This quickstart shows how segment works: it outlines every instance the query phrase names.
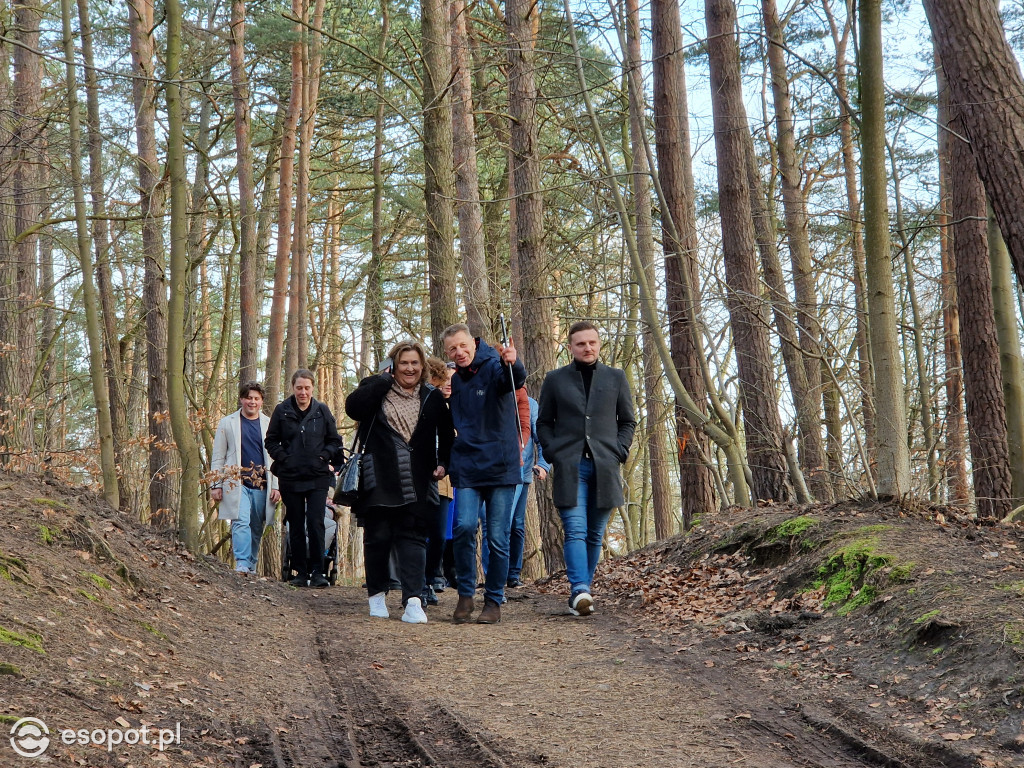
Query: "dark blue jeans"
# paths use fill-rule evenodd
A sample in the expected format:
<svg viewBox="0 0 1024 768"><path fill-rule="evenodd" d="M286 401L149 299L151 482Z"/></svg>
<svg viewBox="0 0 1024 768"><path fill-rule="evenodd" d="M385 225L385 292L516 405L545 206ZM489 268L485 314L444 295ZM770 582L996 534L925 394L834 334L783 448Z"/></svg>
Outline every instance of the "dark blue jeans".
<svg viewBox="0 0 1024 768"><path fill-rule="evenodd" d="M584 457L580 462L576 506L559 509L564 531L564 556L568 578L573 592L581 590L589 591L595 570L600 558L604 533L612 509L597 509L594 505L595 483L593 460Z"/></svg>
<svg viewBox="0 0 1024 768"><path fill-rule="evenodd" d="M522 571L525 540L525 521L530 484L524 483L517 486L514 500L510 532L508 580L520 577Z"/></svg>
<svg viewBox="0 0 1024 768"><path fill-rule="evenodd" d="M488 546L487 570L485 580L485 598L502 604L509 565L509 534L515 485L503 485L472 488L458 488L455 501L455 519L453 545L459 596L473 596L475 592L476 576L476 533L482 507L485 503L487 509L485 534Z"/></svg>

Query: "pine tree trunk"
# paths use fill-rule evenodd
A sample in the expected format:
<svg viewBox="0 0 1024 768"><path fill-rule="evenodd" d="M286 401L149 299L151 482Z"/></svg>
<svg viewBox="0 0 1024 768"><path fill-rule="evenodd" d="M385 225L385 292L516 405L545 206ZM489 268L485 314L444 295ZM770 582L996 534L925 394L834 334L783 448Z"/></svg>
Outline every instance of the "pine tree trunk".
<svg viewBox="0 0 1024 768"><path fill-rule="evenodd" d="M534 64L536 5L528 0L506 0L505 11L508 40L508 75L510 126L510 176L511 196L514 201L514 215L510 215L510 230L515 313L522 317L521 333L518 338L513 328L513 338L520 342L519 351L528 372L527 387L531 395L537 399L545 373L556 367L558 330L547 285L548 260L544 238L540 165L536 111L537 95ZM537 492L539 520L547 572L552 573L564 566L559 518L543 481Z"/></svg>
<svg viewBox="0 0 1024 768"><path fill-rule="evenodd" d="M468 36L467 31L467 12L464 0L451 0L452 63L453 69L452 107L455 175L464 300L468 324L474 335L488 335L492 327L489 309L491 301L484 246L483 217L480 197Z"/></svg>
<svg viewBox="0 0 1024 768"><path fill-rule="evenodd" d="M807 387L800 401L796 402L801 464L812 494L821 501L834 500L834 491L826 465L825 449L821 433L822 416L821 335L813 265L809 241L807 212L796 149L795 126L785 54L785 40L775 0L762 0L762 9L768 46L768 53L777 135L777 147L787 242L789 247L797 312L796 319L800 347L805 355L803 362Z"/></svg>
<svg viewBox="0 0 1024 768"><path fill-rule="evenodd" d="M901 356L899 350L890 246L887 189L885 133L885 100L882 64L881 21L881 0L859 0L861 101L862 106L861 137L862 179L864 190L864 207L866 268L872 359L874 367L874 393L876 418L877 492L880 498L898 498L910 491L910 468Z"/></svg>
<svg viewBox="0 0 1024 768"><path fill-rule="evenodd" d="M850 111L846 53L854 19L852 0L847 0L846 20L841 32L837 25L828 0L824 0L823 5L827 15L836 51L836 89L839 100L840 119L839 124L848 216L852 247L854 302L856 310L856 337L859 388L861 399L861 421L865 438L865 448L869 465L873 465L875 458L875 436L874 381L871 359L869 322L865 283L866 261L853 127L853 117ZM831 409L836 416L826 419L828 437L827 448L830 472L835 478L846 475L842 451L842 435L837 409ZM828 390L836 388L830 376L822 375L823 386ZM840 393L833 391L826 394L825 400L838 403Z"/></svg>
<svg viewBox="0 0 1024 768"><path fill-rule="evenodd" d="M232 0L229 33L229 52L234 111L236 170L238 185L239 229L239 298L240 334L239 383L256 379L259 325L261 314L260 289L264 275L258 270L257 241L257 225L250 120L249 90L244 59L245 13L245 0Z"/></svg>
<svg viewBox="0 0 1024 768"><path fill-rule="evenodd" d="M274 405L281 399L282 363L284 356L292 238L292 203L295 161L296 136L303 99L302 27L297 22L293 28L294 38L291 48L291 86L281 144L275 268L268 336L268 350L265 381L268 402ZM292 16L303 19L303 0L292 0ZM285 360L285 378L292 373Z"/></svg>
<svg viewBox="0 0 1024 768"><path fill-rule="evenodd" d="M179 0L166 0L167 47L166 51L167 157L171 203L170 236L170 288L168 308L167 367L167 389L171 425L181 464L180 491L177 525L179 538L191 550L195 551L199 544L199 498L201 465L198 447L190 421L185 389L185 371L186 355L185 340L186 284L188 277L188 215L181 86L182 12Z"/></svg>
<svg viewBox="0 0 1024 768"><path fill-rule="evenodd" d="M33 233L39 219L42 195L40 186L41 144L47 122L42 112L42 56L38 53L40 42L40 22L43 11L39 0L21 0L14 8L18 44L14 49L13 112L18 123L13 136L15 156L12 168L15 220L13 253L15 264L14 322L17 354L13 357L16 387L5 391L18 394L11 402L11 430L7 438L23 451L23 465L35 465L34 412L32 387L37 354L36 327L38 234Z"/></svg>
<svg viewBox="0 0 1024 768"><path fill-rule="evenodd" d="M386 73L383 62L389 41L390 21L390 6L388 0L381 0L381 29L377 54L379 62L375 78L376 103L374 121L374 145L372 165L373 185L371 252L367 273L359 360L362 378L377 371L377 366L384 356L382 332L383 328L383 272L385 262L383 209L384 191L383 157L385 132L385 111L386 101L384 93Z"/></svg>
<svg viewBox="0 0 1024 768"><path fill-rule="evenodd" d="M152 0L138 0L128 5L133 69L133 94L138 162L144 267L143 284L143 299L146 309L147 404L149 444L149 511L151 522L158 527L170 527L174 521L172 508L176 503L176 490L170 476L176 464L172 434L168 414L167 371L167 290L164 246L162 232L166 192L157 155L156 124L156 79L154 67L154 9Z"/></svg>
<svg viewBox="0 0 1024 768"><path fill-rule="evenodd" d="M632 163L633 208L635 212L637 245L649 284L655 284L654 252L655 248L653 228L651 182L647 156L645 130L646 116L642 69L641 30L639 0L626 0L626 65L629 111L629 126ZM650 328L644 327L642 334L644 390L648 463L651 479L651 497L656 539L664 539L677 532L670 495L669 460L666 448L665 408L660 363Z"/></svg>
<svg viewBox="0 0 1024 768"><path fill-rule="evenodd" d="M934 43L951 93L951 109L960 113L964 134L970 142L980 176L1012 259L1018 282L1024 287L1024 165L1020 161L1024 148L1024 105L1020 98L1024 83L1017 61L1006 37L995 0L924 0L924 6L932 31Z"/></svg>
<svg viewBox="0 0 1024 768"><path fill-rule="evenodd" d="M449 8L446 0L421 0L423 68L423 115L426 219L425 223L432 343L435 354L443 354L442 332L459 319L454 288L457 278L457 264L454 252L454 217L452 201L455 195L451 82L452 58L449 46L451 41Z"/></svg>
<svg viewBox="0 0 1024 768"><path fill-rule="evenodd" d="M662 232L670 345L673 364L685 389L700 409L706 410L706 391L699 360L703 352L697 344L696 320L700 312L700 290L696 263L698 252L695 205L695 190L692 172L683 43L677 0L651 0L655 139L660 181L663 193ZM677 401L675 412L677 453L680 476L680 507L684 531L688 530L695 519L712 511L715 506L714 476L702 457L710 454L710 439L693 425Z"/></svg>
<svg viewBox="0 0 1024 768"><path fill-rule="evenodd" d="M719 190L719 205L722 222L722 239L728 294L727 299L737 360L748 459L756 498L781 502L789 501L793 494L788 475L773 367L771 363L767 316L757 269L750 192L747 182L747 150L743 134L749 135L740 79L739 52L735 36L736 11L732 0L705 0Z"/></svg>
<svg viewBox="0 0 1024 768"><path fill-rule="evenodd" d="M74 203L78 256L82 271L82 293L87 332L89 367L96 414L104 499L115 509L119 504L118 481L110 412L108 384L105 375L103 333L101 325L100 308L94 280L93 258L90 243L83 174L81 163L82 147L76 71L74 60L75 50L71 19L71 0L61 0L61 14L65 62L69 126L70 171Z"/></svg>
<svg viewBox="0 0 1024 768"><path fill-rule="evenodd" d="M1011 477L1011 502L1009 506L1013 509L1024 501L1024 363L1022 359L1020 337L1018 329L1012 266L1007 248L994 218L989 210L987 230L988 244L988 259L991 271L994 320L999 350L999 364L1005 409L1008 458Z"/></svg>

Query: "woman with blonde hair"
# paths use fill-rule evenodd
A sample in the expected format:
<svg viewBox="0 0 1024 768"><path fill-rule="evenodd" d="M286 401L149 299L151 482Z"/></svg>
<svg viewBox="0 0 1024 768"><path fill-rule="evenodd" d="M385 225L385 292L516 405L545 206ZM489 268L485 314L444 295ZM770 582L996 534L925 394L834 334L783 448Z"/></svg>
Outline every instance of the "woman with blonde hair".
<svg viewBox="0 0 1024 768"><path fill-rule="evenodd" d="M388 560L393 545L397 553L402 586L403 622L427 623L421 600L424 583L427 541L439 501L437 483L447 472L454 434L450 413L441 392L427 382L426 354L420 343L409 340L397 343L389 353L390 365L384 372L363 379L345 401L346 414L359 423L358 440L363 447L360 500L352 509L364 531L364 560L370 615L387 619Z"/></svg>

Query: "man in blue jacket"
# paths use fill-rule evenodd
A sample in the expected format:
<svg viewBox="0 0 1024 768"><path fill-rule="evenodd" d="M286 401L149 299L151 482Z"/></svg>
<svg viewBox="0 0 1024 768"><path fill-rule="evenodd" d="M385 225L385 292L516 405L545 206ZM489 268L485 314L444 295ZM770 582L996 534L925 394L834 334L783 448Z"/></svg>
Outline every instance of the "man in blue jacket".
<svg viewBox="0 0 1024 768"><path fill-rule="evenodd" d="M518 360L514 345L491 347L481 339L473 337L467 325L457 324L445 329L443 343L446 354L456 365L449 402L456 434L451 454L450 476L456 491L453 543L459 598L453 617L455 623L468 623L474 608L474 586L476 582L476 532L481 508L486 504L487 538L489 554L484 596L486 601L476 623L498 624L509 565L509 536L515 491L521 480L521 441L515 392L525 382L526 369Z"/></svg>

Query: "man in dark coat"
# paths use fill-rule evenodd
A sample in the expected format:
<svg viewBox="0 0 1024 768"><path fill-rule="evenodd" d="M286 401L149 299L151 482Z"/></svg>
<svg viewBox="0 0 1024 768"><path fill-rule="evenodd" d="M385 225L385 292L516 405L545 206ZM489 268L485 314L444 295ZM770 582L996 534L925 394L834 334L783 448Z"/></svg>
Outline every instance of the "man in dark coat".
<svg viewBox="0 0 1024 768"><path fill-rule="evenodd" d="M542 386L537 423L537 431L544 455L553 467L553 503L559 510L564 532L564 556L571 589L569 604L573 615L588 615L594 611L591 584L600 555L605 528L612 509L624 503L621 466L627 459L636 424L632 395L623 371L605 365L598 360L601 342L596 325L580 320L569 329L569 343L574 362L547 374Z"/></svg>
<svg viewBox="0 0 1024 768"><path fill-rule="evenodd" d="M445 352L456 365L449 402L456 434L451 454L450 474L455 490L455 517L453 543L459 598L453 617L455 624L468 622L473 610L476 579L476 534L481 508L486 505L486 531L489 553L485 585L485 605L476 622L486 624L498 623L509 567L509 534L516 486L521 482L521 440L515 390L523 385L527 374L513 346L493 348L472 334L466 324L455 324L444 331L443 340Z"/></svg>

